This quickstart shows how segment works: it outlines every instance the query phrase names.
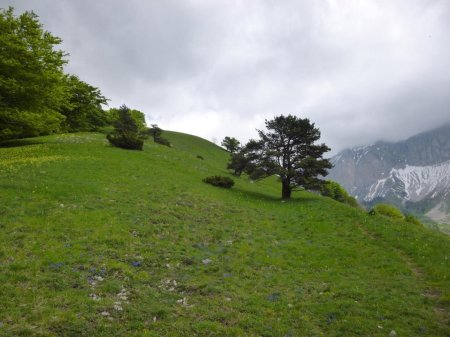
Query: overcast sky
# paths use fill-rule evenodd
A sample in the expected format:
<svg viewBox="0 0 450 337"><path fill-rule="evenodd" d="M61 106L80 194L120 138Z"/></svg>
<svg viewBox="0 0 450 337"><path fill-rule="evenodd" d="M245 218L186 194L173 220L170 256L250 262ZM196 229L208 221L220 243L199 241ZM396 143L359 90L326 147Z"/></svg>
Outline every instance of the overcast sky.
<svg viewBox="0 0 450 337"><path fill-rule="evenodd" d="M70 54L67 71L100 88L113 108L123 104L145 112L148 123L157 123L164 129L180 131L219 141L225 136L233 136L243 141L256 136L255 128L264 128L264 120L280 114L292 114L312 120L322 132L322 139L336 152L346 147L367 144L379 140L398 140L450 122L450 0L371 0L307 0L303 1L273 0L262 1L204 0L141 0L0 0L0 7L14 6L18 14L27 9L35 11L47 30L63 39L62 49Z"/></svg>

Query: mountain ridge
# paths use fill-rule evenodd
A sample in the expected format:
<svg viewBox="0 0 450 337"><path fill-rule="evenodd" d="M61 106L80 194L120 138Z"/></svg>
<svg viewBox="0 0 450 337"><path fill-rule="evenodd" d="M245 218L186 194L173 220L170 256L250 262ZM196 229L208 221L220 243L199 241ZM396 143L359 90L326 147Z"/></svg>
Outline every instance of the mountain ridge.
<svg viewBox="0 0 450 337"><path fill-rule="evenodd" d="M338 182L362 203L370 206L379 202L390 202L407 211L420 215L426 216L435 221L450 223L450 207L445 206L450 204L450 123L438 128L421 133L398 142L391 142L379 141L371 145L357 147L343 150L331 159L334 166L330 173L329 178ZM436 207L444 211L445 215L436 216Z"/></svg>

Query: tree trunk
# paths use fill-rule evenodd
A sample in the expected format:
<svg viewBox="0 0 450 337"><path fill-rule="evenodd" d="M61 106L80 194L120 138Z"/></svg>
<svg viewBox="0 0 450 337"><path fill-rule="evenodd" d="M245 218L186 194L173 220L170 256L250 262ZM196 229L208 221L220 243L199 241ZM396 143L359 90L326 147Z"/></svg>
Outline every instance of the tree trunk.
<svg viewBox="0 0 450 337"><path fill-rule="evenodd" d="M290 199L291 195L291 189L289 181L285 180L282 180L282 199Z"/></svg>

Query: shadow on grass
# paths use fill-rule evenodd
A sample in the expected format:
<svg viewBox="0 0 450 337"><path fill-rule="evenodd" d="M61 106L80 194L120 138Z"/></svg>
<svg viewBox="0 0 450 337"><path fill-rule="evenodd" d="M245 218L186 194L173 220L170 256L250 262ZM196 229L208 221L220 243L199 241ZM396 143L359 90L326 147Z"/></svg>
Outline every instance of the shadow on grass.
<svg viewBox="0 0 450 337"><path fill-rule="evenodd" d="M243 196L257 200L264 201L275 202L279 203L283 201L281 197L263 193L259 192L251 191L243 189L238 187L233 187L235 188L230 189L231 192ZM298 195L298 193L294 192L293 197L285 202L291 204L302 204L311 202L315 202L318 200L314 196L302 195Z"/></svg>
<svg viewBox="0 0 450 337"><path fill-rule="evenodd" d="M9 140L1 142L0 143L0 148L23 147L24 146L42 144L44 143L36 140L24 139L17 139L15 140Z"/></svg>

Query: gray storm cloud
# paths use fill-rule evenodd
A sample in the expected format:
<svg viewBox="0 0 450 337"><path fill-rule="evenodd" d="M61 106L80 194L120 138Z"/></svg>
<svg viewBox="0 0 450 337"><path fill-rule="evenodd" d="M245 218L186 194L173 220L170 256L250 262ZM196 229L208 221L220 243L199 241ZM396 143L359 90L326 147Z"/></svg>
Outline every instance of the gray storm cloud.
<svg viewBox="0 0 450 337"><path fill-rule="evenodd" d="M123 103L146 113L148 121L157 123L164 128L195 134L206 138L232 136L244 141L256 135L255 128L263 128L265 118L288 113L310 118L321 129L323 139L335 152L345 147L369 143L379 140L398 140L450 121L450 2L417 0L391 1L199 1L172 1L60 0L0 1L1 7L14 6L17 12L32 10L38 14L46 29L63 39L62 49L71 54L67 71L78 74L82 79L101 88L114 107Z"/></svg>

